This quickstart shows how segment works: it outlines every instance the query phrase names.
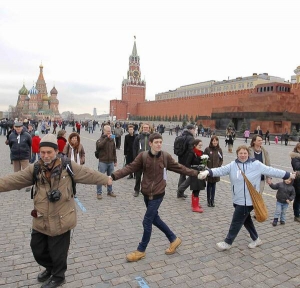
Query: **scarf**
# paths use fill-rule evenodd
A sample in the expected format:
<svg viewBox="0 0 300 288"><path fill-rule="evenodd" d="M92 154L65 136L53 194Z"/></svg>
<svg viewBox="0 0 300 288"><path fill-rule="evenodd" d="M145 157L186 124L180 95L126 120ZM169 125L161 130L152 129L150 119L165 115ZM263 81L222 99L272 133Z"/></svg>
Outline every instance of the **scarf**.
<svg viewBox="0 0 300 288"><path fill-rule="evenodd" d="M202 151L197 149L196 149L194 146L193 151L196 155L197 157L201 157L203 154L203 152Z"/></svg>
<svg viewBox="0 0 300 288"><path fill-rule="evenodd" d="M77 154L75 149L74 151L74 149L70 144L71 152L71 161L73 161L80 165L80 157L78 152ZM75 158L76 155L76 160Z"/></svg>

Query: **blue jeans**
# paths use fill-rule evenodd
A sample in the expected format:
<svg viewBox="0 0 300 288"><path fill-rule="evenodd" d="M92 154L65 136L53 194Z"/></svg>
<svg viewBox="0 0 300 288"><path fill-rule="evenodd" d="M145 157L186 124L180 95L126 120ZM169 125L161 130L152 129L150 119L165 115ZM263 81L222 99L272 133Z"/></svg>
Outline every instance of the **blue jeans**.
<svg viewBox="0 0 300 288"><path fill-rule="evenodd" d="M234 204L235 212L234 210L232 221L227 235L225 241L227 244L232 245L232 244L239 232L243 225L247 230L250 234L251 239L254 241L258 238L258 235L253 223L250 213L253 209L253 206L243 206Z"/></svg>
<svg viewBox="0 0 300 288"><path fill-rule="evenodd" d="M286 216L285 218L286 212L286 211L288 207L289 204L287 203L281 203L277 201L276 204L276 208L275 212L274 217L275 218L279 219L280 217L280 221L284 221L285 222L286 220Z"/></svg>
<svg viewBox="0 0 300 288"><path fill-rule="evenodd" d="M152 231L152 224L162 231L165 234L169 241L171 243L176 240L176 236L170 229L161 219L158 214L158 210L163 200L163 197L159 198L160 199L148 200L148 199L144 197L144 201L147 208L145 215L144 214L143 225L144 231L142 239L138 246L137 250L141 252L145 251L150 240Z"/></svg>
<svg viewBox="0 0 300 288"><path fill-rule="evenodd" d="M207 201L211 200L214 201L215 195L216 183L213 183L207 182Z"/></svg>
<svg viewBox="0 0 300 288"><path fill-rule="evenodd" d="M99 162L98 167L98 171L104 174L105 174L106 172L107 176L111 176L111 175L114 170L114 164L113 162L109 163ZM97 185L97 194L102 194L102 185ZM107 193L112 192L112 185L107 185Z"/></svg>
<svg viewBox="0 0 300 288"><path fill-rule="evenodd" d="M32 153L32 157L31 158L30 163L35 163L36 159L36 154L38 157L38 161L40 158L40 154L38 153Z"/></svg>

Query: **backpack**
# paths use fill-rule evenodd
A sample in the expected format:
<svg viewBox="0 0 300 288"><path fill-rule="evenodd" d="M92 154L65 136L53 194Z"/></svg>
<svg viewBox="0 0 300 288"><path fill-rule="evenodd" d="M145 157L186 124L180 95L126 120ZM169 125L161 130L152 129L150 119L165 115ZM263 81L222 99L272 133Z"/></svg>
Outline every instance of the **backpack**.
<svg viewBox="0 0 300 288"><path fill-rule="evenodd" d="M71 164L71 160L69 158L65 157L61 157L62 165L62 169L66 169L67 172L71 178L72 182L72 186L73 192L74 198L76 194L76 184L74 180L74 174L72 170ZM34 165L33 177L33 181L34 185L36 185L37 181L37 175L39 174L40 170L40 164L39 162L35 162ZM32 186L31 191L31 199L33 199L33 188L34 186Z"/></svg>
<svg viewBox="0 0 300 288"><path fill-rule="evenodd" d="M146 160L148 152L149 151L144 151L142 156L143 164L143 173L146 169ZM167 154L162 151L161 152L163 156L164 167L167 168Z"/></svg>
<svg viewBox="0 0 300 288"><path fill-rule="evenodd" d="M175 138L174 145L174 154L180 157L184 155L187 149L187 136L185 135L180 135Z"/></svg>

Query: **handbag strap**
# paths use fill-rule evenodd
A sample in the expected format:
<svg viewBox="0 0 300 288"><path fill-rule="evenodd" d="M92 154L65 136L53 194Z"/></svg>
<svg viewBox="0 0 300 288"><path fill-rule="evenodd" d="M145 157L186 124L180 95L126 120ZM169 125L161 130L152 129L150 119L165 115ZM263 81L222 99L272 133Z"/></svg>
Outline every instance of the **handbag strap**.
<svg viewBox="0 0 300 288"><path fill-rule="evenodd" d="M254 186L253 185L242 170L241 169L237 163L237 166L241 172L242 175L246 183L248 190L253 189L254 189Z"/></svg>

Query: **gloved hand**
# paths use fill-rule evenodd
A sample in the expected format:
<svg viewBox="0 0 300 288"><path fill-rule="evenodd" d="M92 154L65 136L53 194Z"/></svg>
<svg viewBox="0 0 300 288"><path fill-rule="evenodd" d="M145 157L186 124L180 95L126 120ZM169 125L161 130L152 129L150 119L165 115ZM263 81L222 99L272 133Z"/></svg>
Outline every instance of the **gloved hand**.
<svg viewBox="0 0 300 288"><path fill-rule="evenodd" d="M198 174L198 179L203 180L204 179L208 176L209 172L210 171L206 170L201 172Z"/></svg>
<svg viewBox="0 0 300 288"><path fill-rule="evenodd" d="M295 179L296 177L296 173L294 172L292 173L290 173L290 179Z"/></svg>

